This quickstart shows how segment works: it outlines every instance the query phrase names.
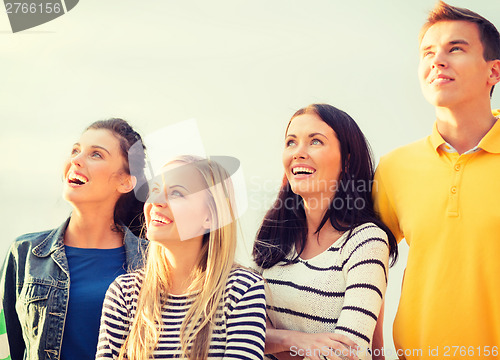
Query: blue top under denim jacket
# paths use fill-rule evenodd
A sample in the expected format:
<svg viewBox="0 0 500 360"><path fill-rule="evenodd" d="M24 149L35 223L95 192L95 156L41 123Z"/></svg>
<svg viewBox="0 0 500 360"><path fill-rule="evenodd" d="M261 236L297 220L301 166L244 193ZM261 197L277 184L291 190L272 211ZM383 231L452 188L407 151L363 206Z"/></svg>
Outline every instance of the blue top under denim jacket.
<svg viewBox="0 0 500 360"><path fill-rule="evenodd" d="M28 234L21 236L12 244L2 269L2 275L0 289L5 317L11 356L12 360L46 360L60 359L60 353L69 295L69 286L70 282L68 266L63 241L65 231L69 222L69 218L59 228L49 231ZM126 228L124 242L128 270L136 269L142 266L147 241L138 238Z"/></svg>

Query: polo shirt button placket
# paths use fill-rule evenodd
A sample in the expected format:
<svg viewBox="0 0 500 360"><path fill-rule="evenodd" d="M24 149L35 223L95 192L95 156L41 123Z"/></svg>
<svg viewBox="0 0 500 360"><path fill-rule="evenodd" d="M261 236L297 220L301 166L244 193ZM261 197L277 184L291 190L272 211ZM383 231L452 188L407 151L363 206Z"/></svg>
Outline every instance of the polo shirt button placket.
<svg viewBox="0 0 500 360"><path fill-rule="evenodd" d="M458 199L457 190L458 192L457 186L451 186L450 191L450 193L448 203L447 212L448 216L450 216L454 217L458 216Z"/></svg>

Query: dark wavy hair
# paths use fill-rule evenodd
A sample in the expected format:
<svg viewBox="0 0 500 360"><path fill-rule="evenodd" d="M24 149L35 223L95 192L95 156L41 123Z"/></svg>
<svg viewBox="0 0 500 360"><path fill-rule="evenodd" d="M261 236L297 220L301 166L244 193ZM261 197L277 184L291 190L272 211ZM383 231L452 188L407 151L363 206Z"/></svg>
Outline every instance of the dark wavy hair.
<svg viewBox="0 0 500 360"><path fill-rule="evenodd" d="M354 228L364 223L371 222L378 226L387 233L392 261L391 266L396 262L398 254L396 239L390 230L377 216L373 208L372 191L374 172L374 165L370 147L365 137L353 119L346 113L328 104L313 104L297 111L292 117L288 124L286 134L291 123L295 117L304 114L316 114L328 125L334 130L340 144L341 160L341 172L339 176L339 185L331 202L315 233L317 235L328 220L337 231L349 231L348 236L350 237ZM294 244L297 244L297 258L302 253L307 239L308 229L304 207L302 198L293 192L285 175L276 200L265 216L257 234L253 249L254 260L262 269L267 269L284 260L292 251ZM362 206L332 206L337 199L341 199L345 205L349 201L353 204L362 204Z"/></svg>
<svg viewBox="0 0 500 360"><path fill-rule="evenodd" d="M111 131L115 137L119 140L121 154L124 160L124 169L126 173L130 175L130 164L133 163L134 169L134 176L139 177L136 182L139 184L147 183L145 177L144 171L145 165L145 147L139 133L135 131L127 121L119 118L111 118L111 119L96 121L86 128L86 130L95 129L105 129ZM136 236L140 236L144 221L143 208L144 203L136 198L134 191L127 192L129 193L122 194L115 205L114 212L114 231L125 232L123 226L128 227ZM132 146L139 141L142 146ZM140 171L135 170L140 168Z"/></svg>

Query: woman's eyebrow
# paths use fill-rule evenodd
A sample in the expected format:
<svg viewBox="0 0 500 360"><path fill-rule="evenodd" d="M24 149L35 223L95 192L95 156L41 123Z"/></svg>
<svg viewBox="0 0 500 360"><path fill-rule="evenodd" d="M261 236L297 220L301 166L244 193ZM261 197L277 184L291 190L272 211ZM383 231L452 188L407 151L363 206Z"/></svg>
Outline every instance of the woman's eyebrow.
<svg viewBox="0 0 500 360"><path fill-rule="evenodd" d="M100 149L104 151L109 154L111 153L105 148L101 146L97 145L92 145L91 148L96 149L94 148ZM74 143L73 146L76 146L81 147L81 144L77 142L78 143Z"/></svg>
<svg viewBox="0 0 500 360"><path fill-rule="evenodd" d="M169 186L170 189L179 188L185 189L184 190L189 192L189 190L185 187L181 185L176 184L178 185L173 185Z"/></svg>
<svg viewBox="0 0 500 360"><path fill-rule="evenodd" d="M96 149L100 149L104 151L109 154L111 153L105 148L101 146L97 145L92 145L91 148Z"/></svg>
<svg viewBox="0 0 500 360"><path fill-rule="evenodd" d="M327 138L327 136L321 133L315 132L317 133L313 133L309 135L310 138L318 135L322 136L326 138Z"/></svg>

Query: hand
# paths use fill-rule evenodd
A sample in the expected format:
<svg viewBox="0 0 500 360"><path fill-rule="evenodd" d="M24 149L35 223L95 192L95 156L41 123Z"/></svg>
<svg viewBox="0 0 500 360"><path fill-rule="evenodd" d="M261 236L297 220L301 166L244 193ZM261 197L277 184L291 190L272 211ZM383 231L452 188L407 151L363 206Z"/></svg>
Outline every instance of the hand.
<svg viewBox="0 0 500 360"><path fill-rule="evenodd" d="M311 360L322 360L326 359L331 360L358 360L356 355L357 345L347 337L343 335L331 333L323 333L313 334L294 331L289 331L287 335L290 346L289 350L291 355L296 359L308 358Z"/></svg>

